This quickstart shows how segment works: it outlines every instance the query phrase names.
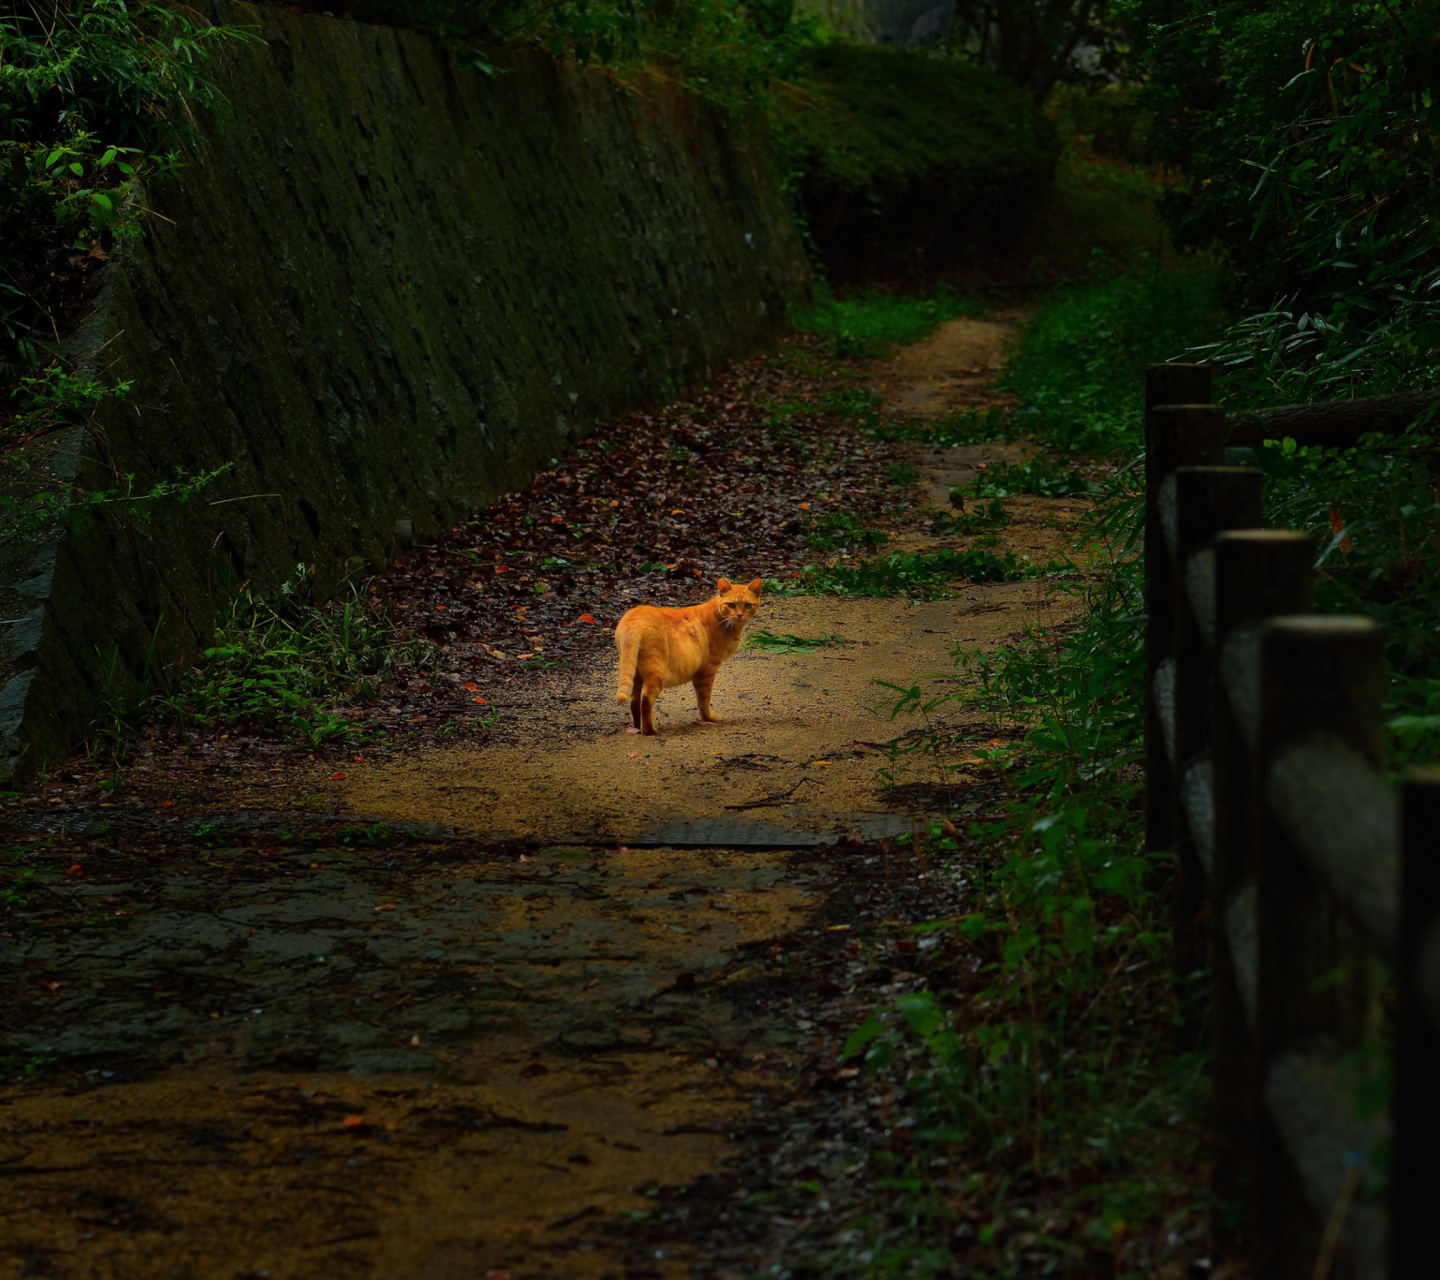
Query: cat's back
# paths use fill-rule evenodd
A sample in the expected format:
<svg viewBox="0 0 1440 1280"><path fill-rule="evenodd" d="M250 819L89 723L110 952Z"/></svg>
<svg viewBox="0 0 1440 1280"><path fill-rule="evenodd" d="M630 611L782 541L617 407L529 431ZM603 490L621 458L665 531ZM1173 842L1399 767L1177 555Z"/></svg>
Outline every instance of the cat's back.
<svg viewBox="0 0 1440 1280"><path fill-rule="evenodd" d="M670 637L688 637L695 633L700 620L699 615L703 607L677 608L666 608L640 604L628 610L617 623L615 633L618 641L625 633L637 633L641 636Z"/></svg>

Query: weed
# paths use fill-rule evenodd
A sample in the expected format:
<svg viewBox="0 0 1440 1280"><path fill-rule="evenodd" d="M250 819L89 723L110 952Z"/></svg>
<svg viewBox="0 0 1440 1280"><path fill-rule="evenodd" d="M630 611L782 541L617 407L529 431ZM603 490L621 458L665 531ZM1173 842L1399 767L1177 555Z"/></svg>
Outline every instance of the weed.
<svg viewBox="0 0 1440 1280"><path fill-rule="evenodd" d="M1040 575L1057 566L1043 568L1007 552L1002 555L972 550L943 550L932 552L899 552L869 560L805 566L796 581L776 586L792 593L872 596L936 596L944 594L954 581L978 583L1012 581Z"/></svg>
<svg viewBox="0 0 1440 1280"><path fill-rule="evenodd" d="M1021 463L993 465L985 470L965 489L951 489L951 503L962 508L964 503L956 501L957 495L966 495L978 499L999 499L1020 494L1033 494L1046 497L1094 496L1100 488L1082 476L1078 470L1063 471L1052 463L1042 458L1035 458Z"/></svg>
<svg viewBox="0 0 1440 1280"><path fill-rule="evenodd" d="M932 532L937 536L977 536L970 545L969 550L983 549L1001 545L1002 540L995 531L1012 523L1001 497L994 497L987 502L977 501L972 509L966 510L966 491L961 488L951 488L950 501L957 514L952 515L947 511L936 511L932 521Z"/></svg>
<svg viewBox="0 0 1440 1280"><path fill-rule="evenodd" d="M864 527L860 521L848 511L825 512L814 520L807 535L807 542L811 549L821 552L855 550L883 545L888 540L885 531Z"/></svg>
<svg viewBox="0 0 1440 1280"><path fill-rule="evenodd" d="M763 650L780 654L811 651L815 649L842 646L848 643L837 632L810 639L792 634L775 634L764 628L759 628L746 633L744 647Z"/></svg>
<svg viewBox="0 0 1440 1280"><path fill-rule="evenodd" d="M396 837L391 827L386 822L377 822L367 826L351 825L341 829L339 837L341 845L361 845L369 847L388 847L395 843Z"/></svg>
<svg viewBox="0 0 1440 1280"><path fill-rule="evenodd" d="M278 729L316 745L342 738L357 739L357 726L326 709L325 702L343 694L362 701L374 700L377 686L403 668L426 668L435 662L434 646L403 633L390 619L392 607L371 582L347 580L338 598L316 602L313 575L300 564L273 597L259 597L246 588L236 596L216 632L216 645L204 651L202 663L185 674L174 693L156 700L182 723L232 722Z"/></svg>

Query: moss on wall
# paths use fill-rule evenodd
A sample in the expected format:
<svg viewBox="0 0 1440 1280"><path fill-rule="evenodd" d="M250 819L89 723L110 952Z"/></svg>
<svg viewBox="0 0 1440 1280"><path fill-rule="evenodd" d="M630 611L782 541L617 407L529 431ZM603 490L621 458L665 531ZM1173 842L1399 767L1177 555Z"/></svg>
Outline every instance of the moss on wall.
<svg viewBox="0 0 1440 1280"><path fill-rule="evenodd" d="M226 51L219 71L231 118L202 124L204 146L177 178L139 195L147 231L111 260L99 310L73 346L107 377L134 380L128 402L106 406L92 428L52 441L47 463L58 477L100 490L131 474L136 486L233 464L202 496L137 523L113 510L89 530L12 546L0 573L0 608L11 624L0 707L5 769L55 756L84 734L111 655L119 684L195 654L208 640L216 606L243 580L268 589L300 562L333 579L352 557L383 561L398 517L411 517L423 538L517 486L594 421L692 382L774 338L783 327L786 299L807 287L804 253L759 151L682 97L636 94L597 72L532 54L495 51L500 77L457 71L438 43L418 33L218 0L218 22L259 22L265 45Z"/></svg>

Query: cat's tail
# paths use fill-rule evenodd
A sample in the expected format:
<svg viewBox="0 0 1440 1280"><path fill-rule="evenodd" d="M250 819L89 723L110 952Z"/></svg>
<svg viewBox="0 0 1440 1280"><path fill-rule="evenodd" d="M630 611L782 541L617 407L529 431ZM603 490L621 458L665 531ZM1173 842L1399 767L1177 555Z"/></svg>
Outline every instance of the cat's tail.
<svg viewBox="0 0 1440 1280"><path fill-rule="evenodd" d="M622 631L617 628L617 641L619 649L619 668L616 702L629 703L632 699L640 642L640 636L634 631L627 630Z"/></svg>

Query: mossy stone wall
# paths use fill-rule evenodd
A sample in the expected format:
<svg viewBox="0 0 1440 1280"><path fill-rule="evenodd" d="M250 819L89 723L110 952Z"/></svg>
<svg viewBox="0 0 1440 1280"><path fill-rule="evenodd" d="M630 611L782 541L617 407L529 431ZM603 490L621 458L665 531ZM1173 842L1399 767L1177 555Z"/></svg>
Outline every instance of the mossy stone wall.
<svg viewBox="0 0 1440 1280"><path fill-rule="evenodd" d="M387 558L397 517L410 517L423 539L517 486L600 418L698 381L781 333L787 298L807 288L805 255L759 147L682 95L625 88L605 73L527 53L495 51L499 77L458 70L438 42L418 33L218 0L215 21L258 24L265 44L227 49L217 69L230 105L226 120L202 122L203 146L176 178L137 193L145 230L108 264L100 308L73 347L107 378L133 381L128 401L104 409L90 429L53 441L47 466L86 489L136 486L233 463L223 478L183 505L158 503L147 522L112 509L87 531L12 546L0 573L0 609L11 619L0 705L5 769L54 758L87 732L103 686L132 687L146 669L186 662L209 640L216 608L243 581L268 590L301 562L333 581L353 556L375 565Z"/></svg>

